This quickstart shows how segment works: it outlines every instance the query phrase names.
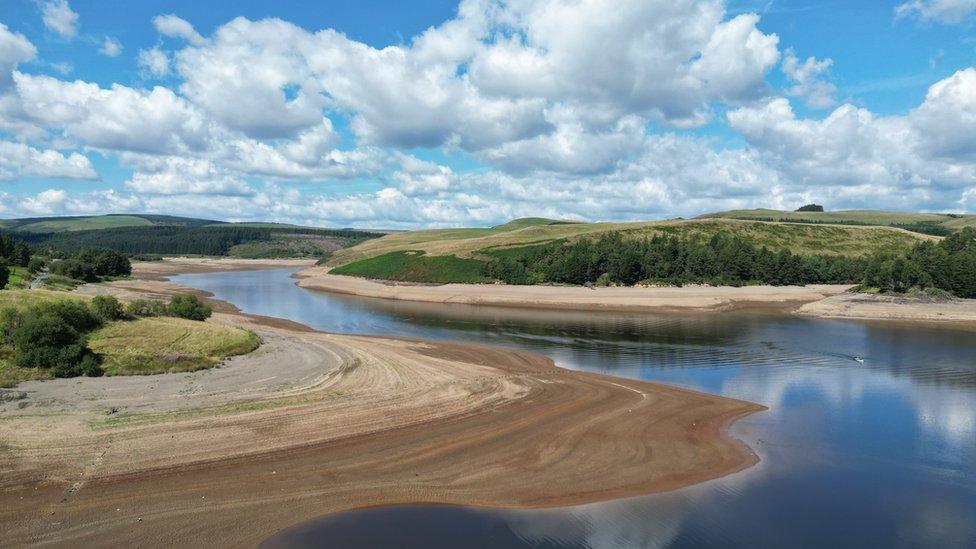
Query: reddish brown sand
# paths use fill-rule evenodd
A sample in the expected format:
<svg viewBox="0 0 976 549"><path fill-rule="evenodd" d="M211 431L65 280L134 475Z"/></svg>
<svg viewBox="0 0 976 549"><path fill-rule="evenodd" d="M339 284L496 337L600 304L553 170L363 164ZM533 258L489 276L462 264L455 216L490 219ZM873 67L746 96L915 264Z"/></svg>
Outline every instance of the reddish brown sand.
<svg viewBox="0 0 976 549"><path fill-rule="evenodd" d="M233 361L223 368L267 369L267 377L247 372L223 378L218 394L225 396L233 383L263 383L261 396L243 400L202 398L194 408L191 395L170 398L129 394L143 405L138 413L109 416L92 403L72 411L45 400L45 389L32 389L30 406L0 414L0 547L48 543L65 546L252 546L280 529L331 512L373 505L432 502L507 507L534 507L574 504L673 489L737 471L758 461L747 447L724 432L734 419L763 408L759 405L671 387L557 368L549 359L529 353L475 346L298 331L238 314L222 313L212 321L247 325L276 344L273 351ZM143 389L119 378L78 380L102 385L119 399L128 391L149 391L162 376L148 376ZM122 282L118 294L131 297L140 286L162 294L174 289L163 282ZM321 373L308 380L316 350L320 351ZM268 375L281 378L278 392L266 391ZM207 388L207 371L188 379ZM303 383L291 378L290 364L302 361L295 369Z"/></svg>

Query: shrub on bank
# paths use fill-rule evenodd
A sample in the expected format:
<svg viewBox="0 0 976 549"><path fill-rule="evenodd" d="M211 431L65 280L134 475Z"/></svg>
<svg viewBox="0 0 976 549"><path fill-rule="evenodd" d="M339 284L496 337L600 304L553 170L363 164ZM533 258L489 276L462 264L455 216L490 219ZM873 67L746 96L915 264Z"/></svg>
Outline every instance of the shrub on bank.
<svg viewBox="0 0 976 549"><path fill-rule="evenodd" d="M190 295L174 295L171 299L169 306L169 310L172 315L178 317L191 320L201 321L205 320L211 316L212 310L210 306L200 301L196 296Z"/></svg>
<svg viewBox="0 0 976 549"><path fill-rule="evenodd" d="M24 368L49 369L54 377L71 377L80 375L101 376L98 358L86 345L85 333L99 327L101 322L83 301L61 300L33 305L24 309L6 308L0 311L0 333L4 344L12 347L12 357L14 365Z"/></svg>
<svg viewBox="0 0 976 549"><path fill-rule="evenodd" d="M103 295L94 297L91 302L91 311L97 318L103 322L107 322L122 319L125 315L122 305L116 297L112 296Z"/></svg>
<svg viewBox="0 0 976 549"><path fill-rule="evenodd" d="M129 315L139 317L151 317L166 316L170 313L167 305L163 302L158 300L138 299L127 303L124 308L124 312Z"/></svg>
<svg viewBox="0 0 976 549"><path fill-rule="evenodd" d="M210 317L212 313L211 307L199 300L196 296L188 295L174 295L168 305L160 300L139 299L127 303L123 309L126 314L137 317L153 317L172 316L191 320L202 321Z"/></svg>
<svg viewBox="0 0 976 549"><path fill-rule="evenodd" d="M27 266L28 273L32 274L36 274L42 271L47 265L47 261L43 258L39 256L33 256L30 260Z"/></svg>

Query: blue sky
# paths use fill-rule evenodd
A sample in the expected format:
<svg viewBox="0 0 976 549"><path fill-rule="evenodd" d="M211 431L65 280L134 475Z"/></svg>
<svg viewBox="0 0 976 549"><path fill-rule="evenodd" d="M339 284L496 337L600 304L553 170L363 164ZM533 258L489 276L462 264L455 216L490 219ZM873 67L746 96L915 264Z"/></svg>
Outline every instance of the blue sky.
<svg viewBox="0 0 976 549"><path fill-rule="evenodd" d="M263 219L327 225L408 227L485 225L528 214L594 220L664 218L738 207L792 208L811 200L833 209L856 208L976 212L976 0L916 0L891 2L660 0L502 0L436 1L226 2L6 0L0 14L0 217L136 211L240 220Z"/></svg>

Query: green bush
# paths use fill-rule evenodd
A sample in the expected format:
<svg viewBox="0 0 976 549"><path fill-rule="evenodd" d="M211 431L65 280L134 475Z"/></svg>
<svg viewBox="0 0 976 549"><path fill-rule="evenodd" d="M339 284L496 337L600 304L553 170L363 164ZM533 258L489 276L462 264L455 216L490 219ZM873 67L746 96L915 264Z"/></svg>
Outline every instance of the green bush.
<svg viewBox="0 0 976 549"><path fill-rule="evenodd" d="M9 281L10 275L10 271L5 261L0 261L0 289L5 288Z"/></svg>
<svg viewBox="0 0 976 549"><path fill-rule="evenodd" d="M81 375L96 376L102 374L98 358L86 345L85 333L98 327L101 321L84 302L73 300L61 300L36 304L22 310L9 307L0 310L0 343L12 347L12 362L19 367L49 369L54 377L71 377Z"/></svg>
<svg viewBox="0 0 976 549"><path fill-rule="evenodd" d="M11 337L14 347L14 363L18 366L28 368L50 368L54 377L71 377L83 374L88 375L98 375L99 371L97 358L85 345L83 336L65 319L53 313L47 313L37 316L26 316L12 332Z"/></svg>
<svg viewBox="0 0 976 549"><path fill-rule="evenodd" d="M90 305L92 313L96 317L103 322L107 322L123 318L124 314L122 304L113 296L101 295L93 298Z"/></svg>
<svg viewBox="0 0 976 549"><path fill-rule="evenodd" d="M13 307L8 306L0 309L0 344L7 345L12 345L12 334L23 318L22 312Z"/></svg>
<svg viewBox="0 0 976 549"><path fill-rule="evenodd" d="M27 269L30 274L36 274L42 271L47 265L47 261L43 258L39 256L35 256L30 259L28 264Z"/></svg>
<svg viewBox="0 0 976 549"><path fill-rule="evenodd" d="M80 332L86 332L96 329L101 325L101 321L84 302L78 300L65 299L32 305L24 314L29 317L51 315L64 319L71 327Z"/></svg>
<svg viewBox="0 0 976 549"><path fill-rule="evenodd" d="M140 317L150 317L167 316L169 313L169 309L166 303L158 300L138 299L125 304L124 312L129 315Z"/></svg>
<svg viewBox="0 0 976 549"><path fill-rule="evenodd" d="M51 273L73 279L88 282L93 282L98 280L93 264L77 259L65 259L54 263L51 267Z"/></svg>
<svg viewBox="0 0 976 549"><path fill-rule="evenodd" d="M171 299L169 306L169 310L172 315L185 319L201 321L205 320L211 316L212 310L210 306L200 301L196 296L190 295L174 295Z"/></svg>
<svg viewBox="0 0 976 549"><path fill-rule="evenodd" d="M96 253L92 259L92 264L96 275L103 276L127 276L131 274L131 264L128 258L124 255L118 252L111 250L105 250Z"/></svg>

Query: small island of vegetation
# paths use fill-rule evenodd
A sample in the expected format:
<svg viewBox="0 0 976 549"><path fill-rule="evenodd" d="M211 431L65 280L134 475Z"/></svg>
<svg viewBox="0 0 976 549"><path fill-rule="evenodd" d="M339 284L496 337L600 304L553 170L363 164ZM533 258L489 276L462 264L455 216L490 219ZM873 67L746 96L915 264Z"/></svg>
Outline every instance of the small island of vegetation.
<svg viewBox="0 0 976 549"><path fill-rule="evenodd" d="M97 296L91 299L47 290L11 290L0 293L0 387L10 387L23 380L59 377L146 374L193 370L213 366L226 357L251 352L261 343L251 331L201 323L211 315L211 308L193 295L175 295L168 303L156 300L137 300L124 305L113 296Z"/></svg>

